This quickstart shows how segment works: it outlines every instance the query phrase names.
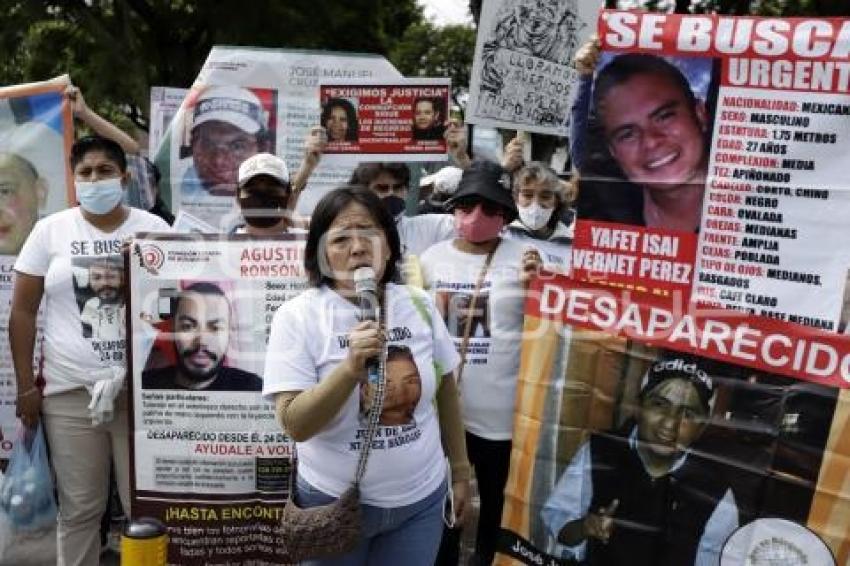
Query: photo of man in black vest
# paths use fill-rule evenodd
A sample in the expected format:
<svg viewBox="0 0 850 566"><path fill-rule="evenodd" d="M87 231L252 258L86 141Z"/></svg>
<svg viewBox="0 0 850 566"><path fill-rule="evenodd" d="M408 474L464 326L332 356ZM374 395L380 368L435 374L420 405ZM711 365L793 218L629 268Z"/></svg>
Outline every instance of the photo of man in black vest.
<svg viewBox="0 0 850 566"><path fill-rule="evenodd" d="M712 462L691 449L702 433L711 416L716 389L713 379L703 368L699 359L675 355L661 358L651 365L644 376L638 398L638 413L622 429L612 432L594 432L575 454L547 500L541 513L547 531L557 542L560 555L588 565L679 566L699 564L716 564L725 541L739 525L739 510L732 489Z"/></svg>

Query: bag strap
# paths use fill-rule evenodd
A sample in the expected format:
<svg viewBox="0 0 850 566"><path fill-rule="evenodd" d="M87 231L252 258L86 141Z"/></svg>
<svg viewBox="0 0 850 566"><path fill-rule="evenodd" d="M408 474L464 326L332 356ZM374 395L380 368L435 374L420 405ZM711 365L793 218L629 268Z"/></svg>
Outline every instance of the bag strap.
<svg viewBox="0 0 850 566"><path fill-rule="evenodd" d="M358 486L365 472L369 454L371 450L371 444L378 426L383 406L386 384L385 372L386 356L386 347L379 357L379 376L373 404L367 415L368 421L366 437L360 447L358 462L353 485ZM298 457L294 444L292 461L294 464L290 471L289 484L289 499L293 498L295 487L295 478L297 474L297 467ZM382 329L386 324L385 310L379 306L379 317Z"/></svg>
<svg viewBox="0 0 850 566"><path fill-rule="evenodd" d="M470 310L474 313L477 308L477 303L480 291L493 258L500 242L489 252L485 259L484 263L476 281L470 306ZM466 361L467 349L473 320L473 316L467 316L460 352L461 358L456 381L458 386L460 386Z"/></svg>
<svg viewBox="0 0 850 566"><path fill-rule="evenodd" d="M385 369L387 349L383 348L378 360L378 381L373 402L368 414L368 422L366 436L361 446L354 481L354 485L358 487L365 472L368 459L371 449L372 441L378 426L384 402L386 383ZM379 306L380 312L379 316L381 329L386 328L386 309Z"/></svg>

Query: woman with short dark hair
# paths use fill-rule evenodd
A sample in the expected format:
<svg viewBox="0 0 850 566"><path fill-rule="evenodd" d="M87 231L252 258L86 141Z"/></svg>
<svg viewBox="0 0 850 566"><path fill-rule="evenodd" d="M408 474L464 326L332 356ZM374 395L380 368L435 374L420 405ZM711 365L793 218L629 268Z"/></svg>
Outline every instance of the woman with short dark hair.
<svg viewBox="0 0 850 566"><path fill-rule="evenodd" d="M407 383L406 396L419 396L403 425L383 412L360 487L360 503L363 519L360 542L351 553L316 564L432 565L439 546L447 484L443 445L450 459L456 506L466 509L469 473L453 371L460 360L444 324L425 292L393 283L401 251L394 221L374 193L363 187L343 187L329 193L316 205L309 228L304 264L312 288L280 307L272 322L264 379L264 394L275 399L279 423L296 442L299 461L294 499L301 508L324 505L340 497L352 483L366 427L371 388L368 368L374 359L382 360L388 392L392 384ZM361 268L372 268L380 314L379 321L360 320L360 308L353 273ZM413 356L387 357L387 347L406 347Z"/></svg>

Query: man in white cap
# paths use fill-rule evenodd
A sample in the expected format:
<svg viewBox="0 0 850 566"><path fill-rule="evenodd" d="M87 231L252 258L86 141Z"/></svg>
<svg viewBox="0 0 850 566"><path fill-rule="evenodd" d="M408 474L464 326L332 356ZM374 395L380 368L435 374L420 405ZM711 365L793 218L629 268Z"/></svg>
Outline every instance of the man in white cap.
<svg viewBox="0 0 850 566"><path fill-rule="evenodd" d="M237 169L242 162L251 156L271 149L268 126L268 115L258 97L248 89L235 86L212 86L203 91L199 96L192 112L191 146L193 163L184 176L182 187L182 199L187 202L207 195L229 196L234 194L237 186Z"/></svg>
<svg viewBox="0 0 850 566"><path fill-rule="evenodd" d="M236 199L245 224L236 228L236 233L244 233L260 237L273 236L296 231L292 226L292 217L288 207L291 194L290 175L283 159L268 153L259 153L248 158L240 164L238 172L238 184Z"/></svg>

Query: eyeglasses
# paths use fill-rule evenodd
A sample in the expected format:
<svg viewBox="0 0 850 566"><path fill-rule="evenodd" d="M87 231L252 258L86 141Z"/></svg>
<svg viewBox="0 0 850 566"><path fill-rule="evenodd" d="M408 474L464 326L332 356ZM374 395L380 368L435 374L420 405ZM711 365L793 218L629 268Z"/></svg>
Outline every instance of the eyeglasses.
<svg viewBox="0 0 850 566"><path fill-rule="evenodd" d="M491 216L500 215L504 215L503 208L494 202L480 199L466 199L457 201L454 205L454 208L463 212L467 213L472 211L480 204L485 215Z"/></svg>

